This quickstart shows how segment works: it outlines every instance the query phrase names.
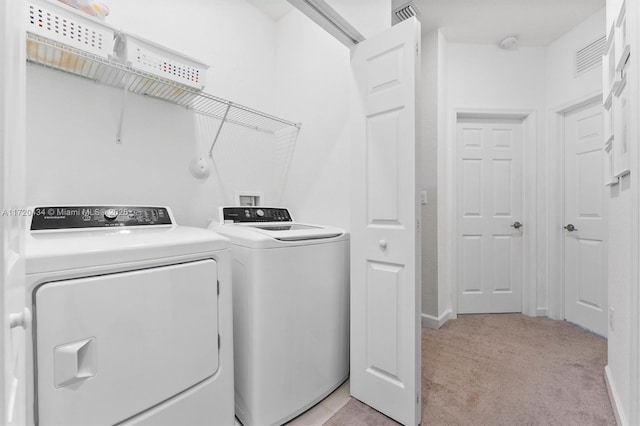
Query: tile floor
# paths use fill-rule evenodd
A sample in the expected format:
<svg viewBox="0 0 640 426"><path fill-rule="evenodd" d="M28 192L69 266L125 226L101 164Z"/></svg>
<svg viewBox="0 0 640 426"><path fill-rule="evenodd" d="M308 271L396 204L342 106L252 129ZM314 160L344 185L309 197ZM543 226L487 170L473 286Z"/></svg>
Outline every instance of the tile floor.
<svg viewBox="0 0 640 426"><path fill-rule="evenodd" d="M327 421L350 400L350 383L348 379L332 393L313 407L308 410L285 424L288 426L321 426ZM242 426L236 417L235 426Z"/></svg>
<svg viewBox="0 0 640 426"><path fill-rule="evenodd" d="M350 400L350 383L348 379L341 386L319 403L286 424L288 426L321 426L328 420Z"/></svg>

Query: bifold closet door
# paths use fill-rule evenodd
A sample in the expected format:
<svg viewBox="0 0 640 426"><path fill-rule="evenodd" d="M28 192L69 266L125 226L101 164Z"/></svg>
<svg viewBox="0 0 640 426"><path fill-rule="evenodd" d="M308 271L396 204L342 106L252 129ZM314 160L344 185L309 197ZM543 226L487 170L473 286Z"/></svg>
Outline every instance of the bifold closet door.
<svg viewBox="0 0 640 426"><path fill-rule="evenodd" d="M358 90L353 104L359 111L352 147L351 300L351 395L404 425L418 425L421 421L421 361L420 282L421 236L419 196L419 136L417 83L419 76L417 70L420 63L420 25L414 17L352 47L352 68Z"/></svg>

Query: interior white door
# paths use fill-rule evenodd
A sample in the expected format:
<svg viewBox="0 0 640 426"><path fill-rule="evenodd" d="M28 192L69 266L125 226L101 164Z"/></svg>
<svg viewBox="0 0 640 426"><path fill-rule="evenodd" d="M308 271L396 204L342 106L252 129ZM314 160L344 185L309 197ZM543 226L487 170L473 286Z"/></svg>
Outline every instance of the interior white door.
<svg viewBox="0 0 640 426"><path fill-rule="evenodd" d="M26 423L25 384L25 328L29 327L29 314L25 310L24 245L24 193L25 181L24 177L25 69L25 47L23 26L25 2L19 1L6 1L0 3L0 78L0 280L0 339L2 367L0 371L0 423L6 425L22 425Z"/></svg>
<svg viewBox="0 0 640 426"><path fill-rule="evenodd" d="M565 158L564 219L564 265L565 319L604 336L607 335L607 248L606 198L605 189L603 183L603 109L598 103L565 116Z"/></svg>
<svg viewBox="0 0 640 426"><path fill-rule="evenodd" d="M420 58L420 26L417 20L411 18L352 48L352 66L357 90L355 94L356 122L352 147L351 296L351 395L405 425L418 425L421 419L420 244L419 185L419 136L417 83Z"/></svg>
<svg viewBox="0 0 640 426"><path fill-rule="evenodd" d="M458 207L457 268L458 313L497 313L522 311L522 261L523 235L526 225L522 223L522 149L523 129L521 120L509 119L489 119L459 118L457 125L457 203Z"/></svg>

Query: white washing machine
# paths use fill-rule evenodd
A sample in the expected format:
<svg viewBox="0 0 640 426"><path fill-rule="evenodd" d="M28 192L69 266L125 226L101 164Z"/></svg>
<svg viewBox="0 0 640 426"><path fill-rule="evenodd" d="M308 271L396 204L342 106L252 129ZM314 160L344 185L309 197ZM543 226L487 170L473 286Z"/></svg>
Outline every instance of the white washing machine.
<svg viewBox="0 0 640 426"><path fill-rule="evenodd" d="M245 426L282 424L314 405L334 390L349 376L349 235L343 229L294 223L287 209L259 207L223 207L220 213L220 225L212 225L211 229L230 238L232 244L233 264L234 345L235 361L235 398L236 416Z"/></svg>
<svg viewBox="0 0 640 426"><path fill-rule="evenodd" d="M227 239L203 229L177 226L170 209L161 207L97 206L49 207L34 208L26 241L27 305L32 309L33 319L27 353L29 423L39 425L230 425L234 422L232 321L230 245Z"/></svg>

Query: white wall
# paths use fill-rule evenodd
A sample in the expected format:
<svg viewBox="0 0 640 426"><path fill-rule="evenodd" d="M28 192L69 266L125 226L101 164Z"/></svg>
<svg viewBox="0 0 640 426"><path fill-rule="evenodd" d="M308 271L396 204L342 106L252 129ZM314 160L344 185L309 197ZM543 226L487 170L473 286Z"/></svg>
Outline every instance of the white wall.
<svg viewBox="0 0 640 426"><path fill-rule="evenodd" d="M448 73L447 55L448 43L443 34L439 30L438 37L438 49L437 53L438 71L438 112L437 151L436 156L438 164L437 169L437 181L444 181L448 169L447 162L447 151L441 148L447 145L448 101L447 97ZM447 228L446 223L438 223L437 232L437 242L438 254L437 258L438 290L438 318L448 319L448 315L451 311L451 288L449 281L451 266L447 263L448 257L444 255L450 250L451 242L446 236ZM440 185L436 184L437 197L430 197L437 202L436 210L438 217L443 217L443 212L446 212L447 191L442 191Z"/></svg>
<svg viewBox="0 0 640 426"><path fill-rule="evenodd" d="M448 47L448 69L447 96L450 110L458 108L494 108L498 109L513 108L543 108L545 104L545 92L544 81L545 47L519 47L513 50L500 49L497 45L463 44L449 42Z"/></svg>
<svg viewBox="0 0 640 426"><path fill-rule="evenodd" d="M422 35L422 62L421 66L422 74L421 112L422 130L421 190L427 192L427 204L421 206L422 218L422 313L433 319L438 317L437 252L437 188L437 153L438 117L438 90L439 86L438 59L438 47L440 34L437 30Z"/></svg>
<svg viewBox="0 0 640 426"><path fill-rule="evenodd" d="M197 180L189 172L189 162L208 151L215 125L205 126L189 111L171 104L135 95L130 95L125 115L122 145L117 144L115 139L122 94L120 90L98 85L86 80L36 66L29 66L27 77L27 204L105 203L168 205L173 209L179 223L205 227L209 218L217 217L216 207L231 203L236 190L260 189L266 192L261 179L269 152L261 149L265 137L255 132L238 132L217 145L214 159L218 162L207 180ZM202 60L210 65L206 91L270 113L275 109L275 23L244 1L230 0L149 1L110 0L109 23ZM246 173L252 177L251 182L241 182L240 177Z"/></svg>
<svg viewBox="0 0 640 426"><path fill-rule="evenodd" d="M447 41L439 29L422 35L422 182L422 190L427 192L427 204L422 206L422 302L423 324L429 327L439 327L447 318L447 312L450 308L450 293L446 281L448 266L438 263L443 258L437 254L445 251L448 244L446 236L441 237L442 228L438 222L438 214L444 204L439 202L443 195L438 190L438 180L444 168L444 150L438 150L439 141L446 145L446 119L447 115L446 104L447 65L446 52Z"/></svg>
<svg viewBox="0 0 640 426"><path fill-rule="evenodd" d="M619 184L611 188L609 203L609 304L614 310L614 326L608 329L608 357L607 376L614 399L614 409L620 421L626 424L640 424L639 384L640 376L640 352L638 345L640 334L638 277L639 215L638 217L640 182L639 152L637 144L631 144L630 175L624 177ZM631 117L637 117L640 112L638 60L640 39L638 12L638 2L627 2L627 24L630 32L629 37L631 41L631 59L628 71L627 91L635 95L630 97ZM607 32L616 19L623 0L606 0L606 26ZM640 134L637 120L631 120L629 138L637 141Z"/></svg>
<svg viewBox="0 0 640 426"><path fill-rule="evenodd" d="M594 93L601 91L602 85L601 70L598 66L579 75L575 74L575 55L577 50L583 47L605 35L605 8L602 9L549 45L546 54L546 81L547 105L551 108L560 107Z"/></svg>
<svg viewBox="0 0 640 426"><path fill-rule="evenodd" d="M347 48L297 10L293 10L278 21L276 35L277 57L276 94L279 114L303 123L298 139L284 194L283 204L291 207L295 218L300 221L329 224L349 229L350 207L350 132L349 126L351 79L350 54Z"/></svg>

